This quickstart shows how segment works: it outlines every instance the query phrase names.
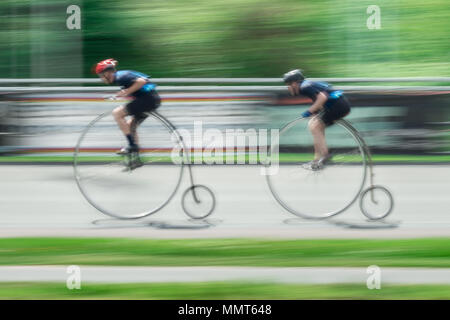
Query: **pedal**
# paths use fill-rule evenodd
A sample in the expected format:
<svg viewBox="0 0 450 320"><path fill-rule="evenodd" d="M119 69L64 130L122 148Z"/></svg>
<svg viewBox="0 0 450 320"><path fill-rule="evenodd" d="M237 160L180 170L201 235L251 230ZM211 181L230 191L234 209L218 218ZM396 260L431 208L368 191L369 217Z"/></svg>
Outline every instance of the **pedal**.
<svg viewBox="0 0 450 320"><path fill-rule="evenodd" d="M319 171L323 169L323 165L315 161L310 161L312 162L305 163L301 165L302 168L311 171Z"/></svg>
<svg viewBox="0 0 450 320"><path fill-rule="evenodd" d="M120 150L115 153L118 155L131 155L139 153L139 150L136 146L136 148L128 146L129 147L124 147L120 149Z"/></svg>
<svg viewBox="0 0 450 320"><path fill-rule="evenodd" d="M125 149L127 148L123 148L115 153L118 155L123 155L121 156L127 155L130 153Z"/></svg>

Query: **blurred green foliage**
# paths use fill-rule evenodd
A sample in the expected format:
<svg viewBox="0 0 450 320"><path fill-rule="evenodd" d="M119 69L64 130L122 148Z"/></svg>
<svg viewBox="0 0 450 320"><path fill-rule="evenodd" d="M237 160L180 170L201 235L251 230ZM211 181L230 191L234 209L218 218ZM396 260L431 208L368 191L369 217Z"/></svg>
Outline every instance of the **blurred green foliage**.
<svg viewBox="0 0 450 320"><path fill-rule="evenodd" d="M374 1L362 0L342 0L338 2L329 0L308 1L304 0L190 0L151 1L135 0L120 1L74 0L2 0L0 7L0 77L66 77L89 76L92 65L100 59L113 57L119 60L121 68L130 68L149 73L155 77L277 77L291 68L303 68L309 77L404 76L448 76L450 69L449 14L450 2L446 0L393 0L380 0L375 3L381 8L381 30L369 30L365 24L369 16L365 11ZM72 3L81 6L82 30L68 30L66 26L66 7Z"/></svg>

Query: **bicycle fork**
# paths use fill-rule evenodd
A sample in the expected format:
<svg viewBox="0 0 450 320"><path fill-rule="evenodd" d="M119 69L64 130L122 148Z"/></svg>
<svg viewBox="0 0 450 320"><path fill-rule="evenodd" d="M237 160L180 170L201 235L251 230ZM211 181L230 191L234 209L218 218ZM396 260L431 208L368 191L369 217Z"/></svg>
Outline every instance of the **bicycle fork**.
<svg viewBox="0 0 450 320"><path fill-rule="evenodd" d="M371 152L365 141L355 129L355 131L356 135L360 141L363 146L364 153L368 164L369 172L369 181L370 187L374 187L374 177L375 175L373 169L373 165ZM374 193L374 188L371 188L369 192L370 192L370 198L373 204L378 204L378 200L375 200Z"/></svg>
<svg viewBox="0 0 450 320"><path fill-rule="evenodd" d="M200 201L195 191L195 187L191 164L191 158L189 152L184 144L183 137L181 136L179 136L179 138L183 146L182 150L186 150L186 156L185 158L189 173L189 177L191 186L190 188L191 188L194 200L197 204L201 202Z"/></svg>

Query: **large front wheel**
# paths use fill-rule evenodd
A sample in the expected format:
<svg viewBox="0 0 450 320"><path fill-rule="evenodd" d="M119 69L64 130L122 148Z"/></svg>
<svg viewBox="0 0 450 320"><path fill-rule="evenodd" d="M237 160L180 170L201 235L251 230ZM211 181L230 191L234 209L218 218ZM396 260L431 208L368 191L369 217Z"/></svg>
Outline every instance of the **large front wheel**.
<svg viewBox="0 0 450 320"><path fill-rule="evenodd" d="M147 119L140 124L137 130L137 141L140 147L140 154L131 156L116 154L122 147L127 145L127 140L120 130L113 117L111 112L106 112L95 119L85 128L78 141L74 156L74 173L77 184L82 194L90 204L103 213L119 219L131 219L142 218L158 211L168 203L175 193L181 181L183 161L182 157L183 147L179 137L174 131L173 127L158 114L153 112L149 113ZM135 167L136 161L139 163L139 167Z"/></svg>
<svg viewBox="0 0 450 320"><path fill-rule="evenodd" d="M332 159L318 170L312 170L308 163L314 159L314 146L313 137L309 129L310 118L298 118L282 128L279 134L279 141L272 144L271 149L271 169L266 176L269 187L276 200L288 211L300 217L310 219L322 219L330 217L342 212L355 202L363 187L366 179L366 159L361 141L356 132L346 121L340 120L325 130L326 140ZM274 162L278 158L278 165Z"/></svg>

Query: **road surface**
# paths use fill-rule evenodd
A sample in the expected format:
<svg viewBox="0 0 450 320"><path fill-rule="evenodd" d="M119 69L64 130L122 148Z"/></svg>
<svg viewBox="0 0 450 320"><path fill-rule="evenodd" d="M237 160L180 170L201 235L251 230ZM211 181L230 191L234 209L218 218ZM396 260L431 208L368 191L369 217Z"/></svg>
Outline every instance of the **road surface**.
<svg viewBox="0 0 450 320"><path fill-rule="evenodd" d="M196 166L194 172L197 182L208 186L214 190L217 200L216 211L205 221L190 221L181 209L181 195L188 185L187 175L184 175L181 187L168 205L154 215L140 220L122 221L110 219L91 206L84 198L78 189L73 177L73 168L69 165L0 165L0 237L69 236L94 237L189 238L251 237L278 238L391 238L442 237L450 235L450 171L448 165L380 165L375 167L376 181L390 189L395 199L394 211L385 222L368 222L360 212L357 204L330 221L308 221L300 219L285 211L274 199L258 166L236 165Z"/></svg>

